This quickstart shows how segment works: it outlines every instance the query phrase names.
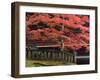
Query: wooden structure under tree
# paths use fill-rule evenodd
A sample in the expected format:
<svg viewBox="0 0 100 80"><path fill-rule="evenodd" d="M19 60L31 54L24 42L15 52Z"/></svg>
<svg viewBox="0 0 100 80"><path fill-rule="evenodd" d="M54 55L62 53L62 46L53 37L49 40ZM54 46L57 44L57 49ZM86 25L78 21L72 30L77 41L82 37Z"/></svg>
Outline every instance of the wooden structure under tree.
<svg viewBox="0 0 100 80"><path fill-rule="evenodd" d="M60 60L61 62L61 60L66 62L77 63L77 59L81 59L88 58L89 60L89 55L83 56L77 56L77 52L75 50L72 54L72 52L69 52L63 48L67 45L64 45L64 39L63 35L61 35L61 39L59 40L60 44L56 45L40 45L33 47L28 46L26 49L26 56L28 59L39 60ZM64 30L64 26L65 25L61 24L62 25L61 30L62 32ZM71 43L70 46L72 45L72 46L76 44ZM85 45L89 45L87 44L82 44ZM69 45L68 43L67 47ZM77 43L76 45L78 45Z"/></svg>

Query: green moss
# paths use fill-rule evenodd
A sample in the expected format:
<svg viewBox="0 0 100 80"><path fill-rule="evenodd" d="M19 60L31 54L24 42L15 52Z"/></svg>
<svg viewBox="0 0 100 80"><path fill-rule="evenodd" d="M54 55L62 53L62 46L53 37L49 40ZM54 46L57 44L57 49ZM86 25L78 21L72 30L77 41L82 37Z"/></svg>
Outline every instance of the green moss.
<svg viewBox="0 0 100 80"><path fill-rule="evenodd" d="M71 63L63 61L56 61L52 60L54 61L48 60L26 60L26 67L34 67L47 66L54 66L67 65L74 65L74 63Z"/></svg>

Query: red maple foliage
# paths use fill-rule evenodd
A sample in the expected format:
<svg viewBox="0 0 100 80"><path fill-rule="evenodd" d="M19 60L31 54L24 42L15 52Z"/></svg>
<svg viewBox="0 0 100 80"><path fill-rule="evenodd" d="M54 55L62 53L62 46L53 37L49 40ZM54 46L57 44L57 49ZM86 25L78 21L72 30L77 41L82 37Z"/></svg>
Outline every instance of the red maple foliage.
<svg viewBox="0 0 100 80"><path fill-rule="evenodd" d="M59 45L60 45L61 38L63 37L64 41L65 50L69 50L76 51L83 47L85 48L87 54L88 52L89 54L89 16L87 15L82 15L66 14L59 14L43 13L26 13L26 39L27 43L31 41L32 42L41 41L43 44L43 41L45 46L46 44L44 43L49 42L54 43L54 42Z"/></svg>

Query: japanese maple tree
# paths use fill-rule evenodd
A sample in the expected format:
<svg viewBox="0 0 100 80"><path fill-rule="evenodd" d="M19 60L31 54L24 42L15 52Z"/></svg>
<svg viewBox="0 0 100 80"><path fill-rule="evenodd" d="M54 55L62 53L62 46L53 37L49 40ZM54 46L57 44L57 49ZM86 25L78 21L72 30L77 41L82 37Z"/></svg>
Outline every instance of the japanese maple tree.
<svg viewBox="0 0 100 80"><path fill-rule="evenodd" d="M84 15L68 14L64 14L48 13L26 13L26 40L28 45L28 42L38 42L36 41L44 42L44 45L46 45L46 42L57 43L55 44L60 45L60 39L63 38L64 42L64 48L65 50L74 51L78 51L83 48L84 48L85 53L89 53L89 26L90 28L89 21L89 17L88 15ZM65 29L62 29L63 28Z"/></svg>

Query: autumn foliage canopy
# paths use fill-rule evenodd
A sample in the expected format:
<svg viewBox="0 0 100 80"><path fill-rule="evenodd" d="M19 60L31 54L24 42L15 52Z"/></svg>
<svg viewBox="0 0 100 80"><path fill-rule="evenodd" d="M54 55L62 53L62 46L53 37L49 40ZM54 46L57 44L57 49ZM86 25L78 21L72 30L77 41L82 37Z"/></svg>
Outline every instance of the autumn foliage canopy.
<svg viewBox="0 0 100 80"><path fill-rule="evenodd" d="M63 37L64 43L65 50L69 50L76 51L81 50L79 49L84 48L85 52L88 53L89 53L89 16L87 15L82 15L68 14L64 14L48 13L26 13L26 42L27 44L31 42L34 46L34 43L41 43L41 45L46 45L50 43L50 44L55 45L53 44L58 45L60 45L60 42Z"/></svg>

